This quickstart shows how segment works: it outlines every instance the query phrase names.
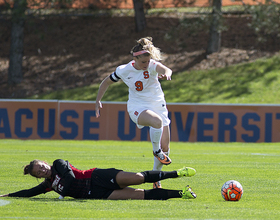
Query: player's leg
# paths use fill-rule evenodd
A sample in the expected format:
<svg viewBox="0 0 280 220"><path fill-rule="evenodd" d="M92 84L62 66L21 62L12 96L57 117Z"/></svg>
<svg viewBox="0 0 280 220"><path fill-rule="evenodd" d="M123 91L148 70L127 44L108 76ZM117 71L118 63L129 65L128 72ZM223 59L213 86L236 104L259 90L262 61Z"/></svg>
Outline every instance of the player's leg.
<svg viewBox="0 0 280 220"><path fill-rule="evenodd" d="M120 188L124 188L131 185L139 185L143 183L144 183L145 179L143 174L139 173L128 172L120 171L116 176L116 181Z"/></svg>
<svg viewBox="0 0 280 220"><path fill-rule="evenodd" d="M144 171L140 173L136 173L128 172L121 171L117 173L115 179L120 188L124 188L131 185L138 185L144 183L151 183L170 178L174 178L186 176L191 176L195 175L196 171L192 168L186 167L177 171Z"/></svg>
<svg viewBox="0 0 280 220"><path fill-rule="evenodd" d="M164 153L169 154L170 148L170 132L169 125L163 127L163 131L161 139L161 148Z"/></svg>
<svg viewBox="0 0 280 220"><path fill-rule="evenodd" d="M160 116L153 111L149 110L145 110L141 112L138 118L138 124L144 126L148 126L152 127L156 129L158 129L162 128L162 120Z"/></svg>
<svg viewBox="0 0 280 220"><path fill-rule="evenodd" d="M119 190L114 190L107 199L110 200L119 200L134 199L143 200L144 198L144 190L142 189L136 189L127 187Z"/></svg>
<svg viewBox="0 0 280 220"><path fill-rule="evenodd" d="M196 199L196 195L189 186L187 186L182 189L184 190L172 190L164 189L156 188L158 189L145 190L144 193L144 199L147 200L166 200L172 198L192 199Z"/></svg>
<svg viewBox="0 0 280 220"><path fill-rule="evenodd" d="M112 200L124 200L128 199L149 200L166 200L172 198L182 198L182 196L180 193L183 191L176 190L156 189L149 190L137 189L126 187L126 188L118 190L114 190L111 194L107 199Z"/></svg>
<svg viewBox="0 0 280 220"><path fill-rule="evenodd" d="M129 199L148 200L166 200L172 198L194 199L195 199L197 195L193 192L189 186L187 186L182 190L178 190L158 189L145 190L141 189L135 189L127 187L123 189L115 190L111 193L107 199L112 200L125 200Z"/></svg>
<svg viewBox="0 0 280 220"><path fill-rule="evenodd" d="M150 183L165 179L170 178L175 178L179 177L177 173L177 171L169 171L165 172L161 171L145 171L140 173L136 173L120 171L116 176L116 181L120 188L124 188L131 185L139 185L146 182L150 182Z"/></svg>
<svg viewBox="0 0 280 220"><path fill-rule="evenodd" d="M161 143L161 148L164 153L168 156L169 156L170 150L169 145L170 147L170 133L169 126L164 126L163 129L163 131L160 143ZM154 158L154 163L153 170L158 170L158 171L162 169L163 165L155 156Z"/></svg>
<svg viewBox="0 0 280 220"><path fill-rule="evenodd" d="M150 137L153 147L153 151L156 152L160 150L160 142L163 130L162 124L162 120L160 116L154 112L150 110L145 110L141 112L138 118L138 124L144 126L149 126L150 128Z"/></svg>
<svg viewBox="0 0 280 220"><path fill-rule="evenodd" d="M141 107L133 105L128 105L128 112L132 121L136 123L137 127L141 129L145 126L149 126L150 128L150 138L152 143L154 156L163 163L167 165L171 163L171 162L170 158L166 156L163 152L160 147L160 142L163 129L161 116L153 111L148 109L145 107ZM167 118L167 114L166 112L166 116Z"/></svg>
<svg viewBox="0 0 280 220"><path fill-rule="evenodd" d="M169 125L163 127L163 131L161 139L161 148L165 155L169 156L170 148L169 149L170 141L170 134ZM154 156L154 161L153 170L158 171L162 170L163 164L155 157ZM153 183L153 188L162 188L161 183L162 182L158 181Z"/></svg>
<svg viewBox="0 0 280 220"><path fill-rule="evenodd" d="M154 156L162 163L166 165L170 164L171 162L170 158L163 153L160 146L161 137L163 132L162 120L160 116L156 113L153 111L149 110L145 110L140 113L140 114L138 118L138 124L144 126L150 126L150 138L152 143Z"/></svg>

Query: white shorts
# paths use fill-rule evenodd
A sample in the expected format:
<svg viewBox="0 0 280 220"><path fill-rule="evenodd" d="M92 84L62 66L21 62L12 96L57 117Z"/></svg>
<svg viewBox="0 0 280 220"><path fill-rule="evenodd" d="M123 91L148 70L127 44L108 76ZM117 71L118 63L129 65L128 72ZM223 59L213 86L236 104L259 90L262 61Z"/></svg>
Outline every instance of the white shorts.
<svg viewBox="0 0 280 220"><path fill-rule="evenodd" d="M160 103L162 104L157 104L157 106L152 106L154 105L149 106L145 106L140 104L128 104L127 106L127 110L132 121L136 124L139 129L142 129L144 126L138 124L138 118L141 113L146 110L150 110L154 112L160 116L162 120L163 124L163 126L167 126L170 124L170 120L168 117L168 111L166 105L166 103Z"/></svg>

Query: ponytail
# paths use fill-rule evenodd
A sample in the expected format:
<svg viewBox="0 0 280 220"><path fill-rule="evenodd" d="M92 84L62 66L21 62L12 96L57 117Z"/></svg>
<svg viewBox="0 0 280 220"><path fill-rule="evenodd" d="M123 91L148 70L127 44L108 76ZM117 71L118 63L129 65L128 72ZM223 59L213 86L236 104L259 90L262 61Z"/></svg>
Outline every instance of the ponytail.
<svg viewBox="0 0 280 220"><path fill-rule="evenodd" d="M24 169L24 175L26 175L30 173L30 166L31 168L30 164L29 164L25 166Z"/></svg>
<svg viewBox="0 0 280 220"><path fill-rule="evenodd" d="M33 169L34 165L38 163L39 162L41 162L41 160L34 160L32 161L27 165L24 167L24 175L30 174L31 176L36 177L36 176L32 174Z"/></svg>

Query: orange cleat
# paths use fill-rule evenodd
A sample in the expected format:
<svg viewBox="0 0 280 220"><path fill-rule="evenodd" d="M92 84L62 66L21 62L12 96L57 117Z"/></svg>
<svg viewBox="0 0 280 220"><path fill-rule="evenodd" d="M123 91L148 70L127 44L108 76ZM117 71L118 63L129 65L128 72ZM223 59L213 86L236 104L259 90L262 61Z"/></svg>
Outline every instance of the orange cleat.
<svg viewBox="0 0 280 220"><path fill-rule="evenodd" d="M162 188L161 183L159 180L158 182L154 182L153 185L154 190L155 189L158 188Z"/></svg>
<svg viewBox="0 0 280 220"><path fill-rule="evenodd" d="M156 152L153 152L153 154L162 164L167 165L171 164L171 160L166 154L165 155L161 149Z"/></svg>

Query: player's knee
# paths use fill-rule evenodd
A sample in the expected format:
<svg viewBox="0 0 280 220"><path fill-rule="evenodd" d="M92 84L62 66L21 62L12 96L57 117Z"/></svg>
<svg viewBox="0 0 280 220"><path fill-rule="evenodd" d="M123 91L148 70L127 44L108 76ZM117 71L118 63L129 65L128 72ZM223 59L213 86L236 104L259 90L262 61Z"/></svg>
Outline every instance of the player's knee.
<svg viewBox="0 0 280 220"><path fill-rule="evenodd" d="M155 118L155 120L153 122L153 126L151 126L157 129L161 128L163 123L161 118Z"/></svg>
<svg viewBox="0 0 280 220"><path fill-rule="evenodd" d="M143 183L144 183L145 179L145 175L144 177L143 173L136 173L135 178L136 182L140 184Z"/></svg>

